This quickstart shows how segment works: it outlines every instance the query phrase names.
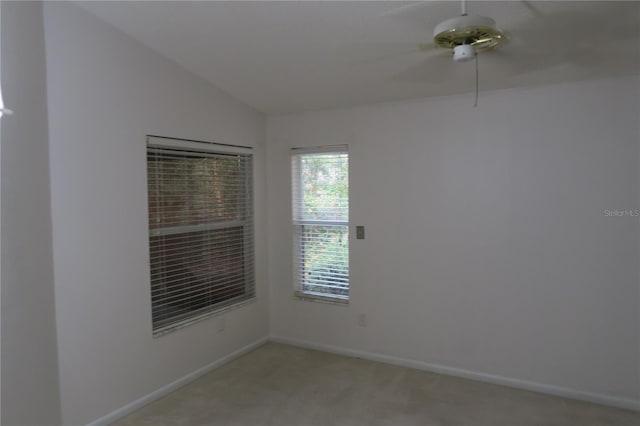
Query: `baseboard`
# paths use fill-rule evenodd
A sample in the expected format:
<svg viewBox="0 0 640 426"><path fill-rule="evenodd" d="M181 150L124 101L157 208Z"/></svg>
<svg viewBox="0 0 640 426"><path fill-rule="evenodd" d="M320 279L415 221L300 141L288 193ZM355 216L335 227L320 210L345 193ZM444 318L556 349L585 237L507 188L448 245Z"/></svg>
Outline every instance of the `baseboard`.
<svg viewBox="0 0 640 426"><path fill-rule="evenodd" d="M640 411L640 401L599 394L518 379L462 369L448 366L401 358L393 356L315 343L307 341L272 335L270 341L352 357L358 358L411 368L468 379L506 386L514 388L583 401L625 409Z"/></svg>
<svg viewBox="0 0 640 426"><path fill-rule="evenodd" d="M182 387L204 375L251 351L259 347L268 342L269 338L264 337L229 354L193 372L138 399L88 424L87 426L106 426L118 420L150 403Z"/></svg>

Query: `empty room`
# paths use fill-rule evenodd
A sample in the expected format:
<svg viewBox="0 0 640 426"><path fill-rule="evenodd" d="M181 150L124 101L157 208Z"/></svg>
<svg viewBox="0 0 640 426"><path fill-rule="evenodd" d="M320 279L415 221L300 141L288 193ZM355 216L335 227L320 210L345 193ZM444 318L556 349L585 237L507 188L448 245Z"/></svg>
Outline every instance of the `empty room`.
<svg viewBox="0 0 640 426"><path fill-rule="evenodd" d="M0 237L1 425L422 426L640 426L640 1L7 1L0 1Z"/></svg>

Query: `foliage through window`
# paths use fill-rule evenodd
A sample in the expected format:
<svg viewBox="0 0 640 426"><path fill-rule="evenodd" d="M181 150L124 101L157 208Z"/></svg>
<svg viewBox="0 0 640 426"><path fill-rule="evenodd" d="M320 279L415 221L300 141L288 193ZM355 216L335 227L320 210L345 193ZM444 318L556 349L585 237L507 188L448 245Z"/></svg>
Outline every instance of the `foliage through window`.
<svg viewBox="0 0 640 426"><path fill-rule="evenodd" d="M235 153L216 145L150 137L147 144L148 199L150 242L152 319L154 334L158 334L209 315L222 309L254 297L253 219L252 198L252 155L248 153Z"/></svg>
<svg viewBox="0 0 640 426"><path fill-rule="evenodd" d="M295 240L295 266L297 291L299 295L324 298L329 298L347 301L349 296L349 284L348 189L348 155L346 147L333 147L328 149L313 150L295 149L292 156L293 220Z"/></svg>

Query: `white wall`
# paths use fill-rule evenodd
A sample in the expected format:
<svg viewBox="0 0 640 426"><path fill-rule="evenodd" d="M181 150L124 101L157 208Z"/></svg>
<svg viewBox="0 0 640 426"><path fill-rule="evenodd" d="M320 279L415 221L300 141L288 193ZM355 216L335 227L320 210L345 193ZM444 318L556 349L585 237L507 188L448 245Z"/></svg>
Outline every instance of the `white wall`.
<svg viewBox="0 0 640 426"><path fill-rule="evenodd" d="M40 2L2 2L1 47L4 97L8 107L15 111L15 115L2 117L2 156L0 170L2 254L1 267L2 379L2 417L0 421L3 425L46 425L59 423L59 406L52 256L47 128L47 98L42 6Z"/></svg>
<svg viewBox="0 0 640 426"><path fill-rule="evenodd" d="M478 109L472 107L472 95L468 95L269 117L267 125L269 264L272 303L270 311L272 335L286 339L379 354L549 386L627 406L637 405L640 394L638 217L605 217L604 210L640 209L638 171L640 81L636 76L615 80L602 80L543 87L482 92ZM351 301L348 307L300 301L293 299L288 152L289 147L340 144L350 144L351 225L366 225L366 240L351 240ZM367 314L368 327L357 327L357 314Z"/></svg>
<svg viewBox="0 0 640 426"><path fill-rule="evenodd" d="M64 424L81 424L94 420L268 334L264 210L264 146L265 122L263 116L132 40L73 4L46 2L44 9L48 81L51 185L56 300L62 420ZM257 301L225 315L226 331L217 333L213 318L156 339L152 338L150 303L147 217L145 136L153 134L252 146L256 147L256 180Z"/></svg>

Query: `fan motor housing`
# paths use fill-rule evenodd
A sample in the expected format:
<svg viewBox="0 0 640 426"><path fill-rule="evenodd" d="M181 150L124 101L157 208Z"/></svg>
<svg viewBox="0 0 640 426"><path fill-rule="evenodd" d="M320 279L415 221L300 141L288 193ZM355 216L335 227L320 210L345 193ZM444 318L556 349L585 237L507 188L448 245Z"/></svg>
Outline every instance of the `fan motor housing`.
<svg viewBox="0 0 640 426"><path fill-rule="evenodd" d="M446 20L437 25L434 30L434 43L438 46L443 48L454 49L458 46L469 45L473 47L473 52L492 48L506 40L503 32L495 27L495 21L490 18L477 15L464 15Z"/></svg>

